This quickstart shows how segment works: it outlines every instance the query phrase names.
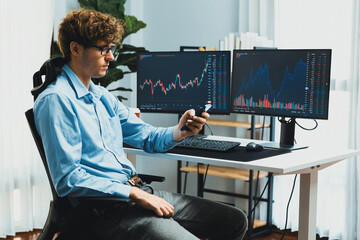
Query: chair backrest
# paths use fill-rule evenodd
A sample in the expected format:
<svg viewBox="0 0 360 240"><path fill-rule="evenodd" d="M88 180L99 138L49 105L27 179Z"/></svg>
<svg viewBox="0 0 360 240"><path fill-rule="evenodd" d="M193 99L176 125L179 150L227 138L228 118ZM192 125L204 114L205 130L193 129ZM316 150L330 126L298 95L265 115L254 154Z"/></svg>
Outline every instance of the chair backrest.
<svg viewBox="0 0 360 240"><path fill-rule="evenodd" d="M43 145L42 140L36 128L34 117L33 109L32 108L25 112L25 113L31 132L37 147L42 160L43 164L45 168L48 179L50 184L53 197L54 200L60 199L56 192L52 181L45 153Z"/></svg>
<svg viewBox="0 0 360 240"><path fill-rule="evenodd" d="M30 93L34 96L34 102L38 96L42 91L46 89L46 87L56 80L57 76L61 74L62 68L65 63L62 57L57 58L49 59L41 66L40 70L34 73L33 78L33 88ZM49 180L54 201L55 200L60 199L56 192L52 182L47 162L42 140L36 128L34 116L33 109L29 109L25 114L32 134L36 144L39 152ZM46 76L43 82L42 76Z"/></svg>
<svg viewBox="0 0 360 240"><path fill-rule="evenodd" d="M44 90L45 90L47 86L56 80L57 76L61 74L62 68L63 67L65 63L63 58L61 57L57 57L59 58L53 58L48 60L41 66L40 70L36 72L33 76L33 87L35 87L31 90L31 94L34 96L34 100L36 100L37 96ZM43 74L45 76L45 80L43 82L42 78Z"/></svg>
<svg viewBox="0 0 360 240"><path fill-rule="evenodd" d="M71 221L75 207L71 202L68 197L59 197L56 191L52 181L43 145L42 140L36 128L33 110L32 108L25 112L25 113L31 132L37 147L47 174L50 185L53 198L53 201L51 201L50 206L49 213L45 224L43 229L38 238L41 240L54 239L54 237L57 232L61 232L67 229L67 225L68 221ZM62 237L58 237L57 239L61 238Z"/></svg>

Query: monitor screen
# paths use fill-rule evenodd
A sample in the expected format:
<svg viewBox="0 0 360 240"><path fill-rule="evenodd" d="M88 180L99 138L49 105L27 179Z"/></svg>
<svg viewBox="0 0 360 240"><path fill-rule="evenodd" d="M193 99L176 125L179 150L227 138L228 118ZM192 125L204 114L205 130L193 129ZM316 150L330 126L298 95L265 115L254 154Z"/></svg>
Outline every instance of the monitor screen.
<svg viewBox="0 0 360 240"><path fill-rule="evenodd" d="M233 54L233 68L231 98L231 112L238 113L298 118L327 119L328 115L330 73L331 53L331 49L302 49L300 50L235 50Z"/></svg>
<svg viewBox="0 0 360 240"><path fill-rule="evenodd" d="M147 52L138 54L137 89L137 107L143 112L182 113L189 109L197 109L207 104L212 104L212 108L208 112L214 114L229 114L230 108L230 51L195 51L193 52Z"/></svg>

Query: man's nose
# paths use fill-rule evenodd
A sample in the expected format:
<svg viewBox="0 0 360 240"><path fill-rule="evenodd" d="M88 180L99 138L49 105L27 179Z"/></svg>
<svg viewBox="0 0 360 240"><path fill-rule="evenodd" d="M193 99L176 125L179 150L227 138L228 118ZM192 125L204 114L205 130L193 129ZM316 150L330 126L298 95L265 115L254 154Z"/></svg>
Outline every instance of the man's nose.
<svg viewBox="0 0 360 240"><path fill-rule="evenodd" d="M107 60L112 61L115 59L113 52L111 50L105 55Z"/></svg>

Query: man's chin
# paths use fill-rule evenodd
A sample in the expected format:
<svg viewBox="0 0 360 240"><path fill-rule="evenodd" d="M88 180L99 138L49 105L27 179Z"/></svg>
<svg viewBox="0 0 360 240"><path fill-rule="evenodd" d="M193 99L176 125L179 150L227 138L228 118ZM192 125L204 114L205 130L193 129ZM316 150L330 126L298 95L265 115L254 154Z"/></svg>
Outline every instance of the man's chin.
<svg viewBox="0 0 360 240"><path fill-rule="evenodd" d="M108 71L106 71L105 70L103 74L99 74L96 76L91 77L93 78L101 78L105 76L107 72Z"/></svg>

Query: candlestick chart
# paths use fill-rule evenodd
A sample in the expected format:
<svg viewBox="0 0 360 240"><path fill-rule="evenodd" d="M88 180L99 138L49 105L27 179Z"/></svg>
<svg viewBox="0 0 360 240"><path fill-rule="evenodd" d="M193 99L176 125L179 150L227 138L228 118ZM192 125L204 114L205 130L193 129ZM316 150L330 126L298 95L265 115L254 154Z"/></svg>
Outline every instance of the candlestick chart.
<svg viewBox="0 0 360 240"><path fill-rule="evenodd" d="M143 92L144 88L148 87L150 91L152 99L154 99L154 94L160 94L167 95L168 93L169 92L178 90L185 91L189 91L189 88L198 88L202 87L201 85L203 82L207 70L208 64L207 60L204 63L204 69L203 69L200 77L198 77L198 76L193 79L188 79L184 80L187 82L181 82L181 77L179 73L177 73L174 81L172 82L167 83L167 87L160 78L157 82L153 82L153 80L149 79L145 79L145 80L142 85L139 86ZM157 88L158 88L160 92L156 92Z"/></svg>
<svg viewBox="0 0 360 240"><path fill-rule="evenodd" d="M183 111L192 108L197 108L202 106L207 103L212 103L214 111L229 111L230 92L229 67L229 52L220 52L216 53L212 52L207 53L197 52L165 52L157 53L145 53L139 56L138 61L139 66L137 78L137 93L138 107L144 111L153 111L174 112Z"/></svg>

